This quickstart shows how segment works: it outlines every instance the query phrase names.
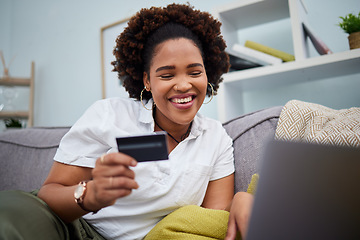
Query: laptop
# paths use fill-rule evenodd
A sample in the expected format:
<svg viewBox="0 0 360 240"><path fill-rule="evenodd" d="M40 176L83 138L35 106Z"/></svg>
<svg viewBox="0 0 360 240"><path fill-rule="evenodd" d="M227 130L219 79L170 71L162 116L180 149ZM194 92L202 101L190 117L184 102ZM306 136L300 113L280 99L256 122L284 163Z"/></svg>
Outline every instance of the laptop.
<svg viewBox="0 0 360 240"><path fill-rule="evenodd" d="M271 140L267 144L260 163L259 179L246 240L271 239L289 239L293 240L302 239L360 239L360 148L354 148L304 143L300 143Z"/></svg>

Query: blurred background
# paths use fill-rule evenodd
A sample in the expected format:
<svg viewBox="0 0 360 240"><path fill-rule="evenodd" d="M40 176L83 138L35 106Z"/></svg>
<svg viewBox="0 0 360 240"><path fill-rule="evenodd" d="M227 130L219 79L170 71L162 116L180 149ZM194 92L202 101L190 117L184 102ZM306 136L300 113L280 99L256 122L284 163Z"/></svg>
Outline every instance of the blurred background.
<svg viewBox="0 0 360 240"><path fill-rule="evenodd" d="M101 29L111 24L128 18L142 8L153 6L165 6L173 1L155 0L151 1L139 0L126 1L120 0L107 0L103 1L89 0L64 0L60 1L48 0L0 0L0 46L6 63L12 63L9 67L9 75L25 77L30 75L31 60L35 62L34 115L34 126L71 126L93 102L102 98L101 47ZM350 76L331 78L313 82L307 82L268 89L253 90L243 93L243 99L248 104L244 108L244 113L275 105L282 105L292 98L315 102L335 108L344 108L360 105L360 74ZM308 10L308 21L319 36L333 52L341 52L349 50L347 35L338 27L339 17L351 13L357 14L360 10L359 0L321 0L315 1L303 0ZM285 19L279 21L275 26L265 26L269 38L264 40L263 33L249 31L245 34L252 36L252 40L261 41L271 46L293 54L293 46L288 44L291 30L290 21ZM221 6L234 2L234 0L193 0L191 1L175 1L179 3L190 2L195 8L213 13ZM19 111L28 108L28 90L19 88L17 96L13 103ZM203 114L219 120L218 101L216 97L211 103L200 110ZM285 33L283 38L272 38L272 31L277 34ZM0 77L4 73L2 64L0 70ZM318 55L312 48L311 55ZM3 95L0 104L6 102ZM283 94L283 98L272 98Z"/></svg>

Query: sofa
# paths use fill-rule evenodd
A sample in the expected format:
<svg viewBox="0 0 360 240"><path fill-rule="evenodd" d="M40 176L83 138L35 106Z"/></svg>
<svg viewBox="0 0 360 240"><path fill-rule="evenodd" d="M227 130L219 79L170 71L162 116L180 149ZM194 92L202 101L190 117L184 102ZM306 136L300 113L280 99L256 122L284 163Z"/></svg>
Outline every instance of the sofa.
<svg viewBox="0 0 360 240"><path fill-rule="evenodd" d="M0 191L5 190L18 190L29 191L40 188L48 173L52 165L55 153L61 139L70 127L33 127L24 129L6 130L0 134ZM261 157L264 141L268 138L274 136L277 124L282 107L278 106L261 110L240 116L223 124L230 137L233 139L234 146L235 168L235 192L242 191L246 191L251 180L251 176L258 171L258 161Z"/></svg>

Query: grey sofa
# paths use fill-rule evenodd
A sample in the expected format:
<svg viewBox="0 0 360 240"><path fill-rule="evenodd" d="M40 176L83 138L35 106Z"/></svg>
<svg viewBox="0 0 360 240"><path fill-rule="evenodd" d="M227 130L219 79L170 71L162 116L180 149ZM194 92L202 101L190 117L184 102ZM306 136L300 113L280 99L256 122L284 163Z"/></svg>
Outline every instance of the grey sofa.
<svg viewBox="0 0 360 240"><path fill-rule="evenodd" d="M15 130L7 130L0 134L0 190L19 190L30 191L39 188L47 176L53 162L53 157L63 135L70 129L66 127L59 127L57 128L31 128ZM257 163L260 157L264 140L270 136L274 136L277 123L282 107L279 106L262 110L244 115L227 122L223 125L234 142L235 156L235 191L246 191L252 175L257 172Z"/></svg>

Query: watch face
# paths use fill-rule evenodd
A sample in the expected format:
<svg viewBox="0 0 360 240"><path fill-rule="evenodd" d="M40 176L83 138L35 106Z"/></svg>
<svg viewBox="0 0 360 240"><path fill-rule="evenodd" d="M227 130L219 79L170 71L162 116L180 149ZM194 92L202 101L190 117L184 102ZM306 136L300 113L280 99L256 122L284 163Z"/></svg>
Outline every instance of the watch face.
<svg viewBox="0 0 360 240"><path fill-rule="evenodd" d="M82 185L78 185L76 189L75 188L74 197L77 199L79 199L82 195L84 191L84 186Z"/></svg>

